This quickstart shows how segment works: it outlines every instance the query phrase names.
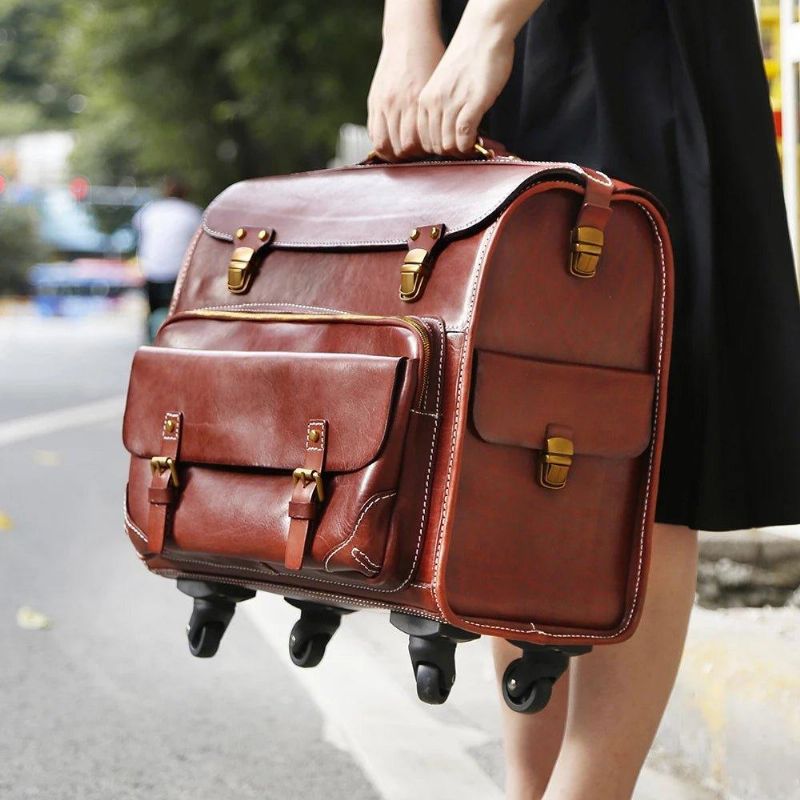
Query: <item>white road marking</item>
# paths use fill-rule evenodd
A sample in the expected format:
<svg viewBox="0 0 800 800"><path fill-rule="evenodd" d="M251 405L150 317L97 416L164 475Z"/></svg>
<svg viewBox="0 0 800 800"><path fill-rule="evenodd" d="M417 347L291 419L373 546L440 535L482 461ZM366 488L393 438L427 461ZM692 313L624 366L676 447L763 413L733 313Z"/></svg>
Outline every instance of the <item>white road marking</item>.
<svg viewBox="0 0 800 800"><path fill-rule="evenodd" d="M331 742L350 753L385 800L407 800L411 797L432 798L439 800L502 800L503 793L466 750L484 743L490 738L485 733L472 727L458 726L436 718L436 709L426 707L417 700L409 668L409 687L401 687L389 676L380 662L348 632L345 620L322 664L316 669L301 669L292 665L288 655L288 636L299 612L273 596L259 594L255 599L240 606L242 612L248 614L261 634L286 663L323 715L326 734Z"/></svg>
<svg viewBox="0 0 800 800"><path fill-rule="evenodd" d="M109 398L59 410L32 415L3 422L0 422L0 446L7 445L70 428L110 421L116 418L121 419L124 408L125 396L120 395Z"/></svg>

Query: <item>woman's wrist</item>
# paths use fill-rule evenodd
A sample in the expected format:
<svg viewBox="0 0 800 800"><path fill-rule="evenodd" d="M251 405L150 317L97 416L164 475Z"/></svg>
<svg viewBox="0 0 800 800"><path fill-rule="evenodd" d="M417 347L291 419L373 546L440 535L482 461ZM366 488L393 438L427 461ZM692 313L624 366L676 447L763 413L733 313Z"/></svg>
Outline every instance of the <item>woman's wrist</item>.
<svg viewBox="0 0 800 800"><path fill-rule="evenodd" d="M502 44L509 41L513 41L525 23L542 4L543 0L474 0L468 2L459 26L459 30L470 31L485 39L488 45Z"/></svg>
<svg viewBox="0 0 800 800"><path fill-rule="evenodd" d="M386 0L383 18L382 34L384 46L397 44L404 47L417 38L441 37L440 26L440 0Z"/></svg>

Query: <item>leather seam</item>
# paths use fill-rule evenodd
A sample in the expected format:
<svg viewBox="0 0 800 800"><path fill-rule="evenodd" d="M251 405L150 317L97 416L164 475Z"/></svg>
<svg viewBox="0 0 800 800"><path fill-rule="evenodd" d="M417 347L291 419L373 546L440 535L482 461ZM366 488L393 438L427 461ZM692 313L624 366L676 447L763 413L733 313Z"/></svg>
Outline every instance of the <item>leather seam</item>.
<svg viewBox="0 0 800 800"><path fill-rule="evenodd" d="M377 493L372 496L362 509L353 529L348 538L331 549L324 559L324 568L326 572L331 572L329 565L330 559L354 539L362 522L370 508L382 500L395 496L398 492L392 489L392 491Z"/></svg>
<svg viewBox="0 0 800 800"><path fill-rule="evenodd" d="M175 313L183 287L187 273L203 230L202 225L195 233L193 238L188 248L184 258L170 305L168 315L171 316Z"/></svg>
<svg viewBox="0 0 800 800"><path fill-rule="evenodd" d="M292 593L338 601L346 605L356 605L369 608L380 608L404 611L412 615L429 619L439 622L444 622L443 618L413 607L389 603L363 598L353 598L340 595L333 592L325 592L268 581L250 582L239 580L223 575L200 574L176 570L155 568L151 570L148 566L150 571L168 578L202 578L239 586L250 588L251 583L259 583L264 586L276 588L278 594L285 594L287 588Z"/></svg>
<svg viewBox="0 0 800 800"><path fill-rule="evenodd" d="M209 306L205 306L192 310L213 311L240 310L263 308L295 308L312 311L319 311L337 314L348 314L346 310L299 304L287 302L282 303L258 302L256 303L228 304Z"/></svg>
<svg viewBox="0 0 800 800"><path fill-rule="evenodd" d="M168 552L161 556L166 560L171 561L175 561L183 563L195 564L224 569L236 570L269 577L269 573L264 570L269 570L269 566L261 570L251 567L246 567L238 565L227 564L223 564L201 560L188 558Z"/></svg>
<svg viewBox="0 0 800 800"><path fill-rule="evenodd" d="M127 495L123 500L123 509L125 526L138 536L144 543L149 543L148 537L136 524L132 519L129 513Z"/></svg>
<svg viewBox="0 0 800 800"><path fill-rule="evenodd" d="M372 573L372 577L379 572L379 568L374 568L367 563L365 554L356 548L354 548L350 551L352 556L367 572Z"/></svg>
<svg viewBox="0 0 800 800"><path fill-rule="evenodd" d="M355 558L361 557L370 567L374 571L380 570L381 566L376 564L365 552L354 546L351 551L351 552Z"/></svg>
<svg viewBox="0 0 800 800"><path fill-rule="evenodd" d="M458 374L456 401L452 426L451 440L447 476L442 502L441 519L438 534L438 538L434 563L434 573L430 588L432 598L440 614L445 616L438 599L436 591L439 583L439 573L441 554L444 540L443 531L448 505L453 468L458 440L458 428L460 421L463 396L465 368L470 345L469 338L469 333L472 322L478 288L488 250L498 226L497 220L486 231L476 262L475 274L473 278L470 297L470 302L466 317L466 334L461 355Z"/></svg>

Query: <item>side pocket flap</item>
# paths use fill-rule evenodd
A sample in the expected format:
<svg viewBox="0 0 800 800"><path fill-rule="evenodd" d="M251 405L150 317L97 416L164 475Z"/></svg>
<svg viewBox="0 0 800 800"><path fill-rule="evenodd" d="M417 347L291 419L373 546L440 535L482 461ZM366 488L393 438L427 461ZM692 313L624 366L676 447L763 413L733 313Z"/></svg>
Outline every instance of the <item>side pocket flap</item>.
<svg viewBox="0 0 800 800"><path fill-rule="evenodd" d="M643 452L650 442L655 378L652 374L619 369L543 361L480 350L476 355L477 363L473 408L473 424L480 438L489 443L542 450L547 425L553 423L571 426L574 432L575 453L613 458L632 458Z"/></svg>

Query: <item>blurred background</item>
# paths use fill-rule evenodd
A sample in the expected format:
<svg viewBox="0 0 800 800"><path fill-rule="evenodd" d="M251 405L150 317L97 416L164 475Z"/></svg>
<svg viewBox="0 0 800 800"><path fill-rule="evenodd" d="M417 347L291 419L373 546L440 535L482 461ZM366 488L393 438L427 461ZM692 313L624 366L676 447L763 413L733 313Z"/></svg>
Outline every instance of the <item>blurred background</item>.
<svg viewBox="0 0 800 800"><path fill-rule="evenodd" d="M417 703L403 638L382 615L365 612L348 617L319 669L301 671L290 665L285 640L296 615L278 598L262 597L243 605L216 658L206 662L190 658L182 633L191 605L169 582L150 577L138 564L123 533L121 501L128 461L120 442L120 424L131 354L149 336L145 277L136 260L138 210L162 194L165 176L179 176L189 202L201 207L236 179L357 161L369 147L363 126L367 91L380 46L380 2L238 0L0 0L0 798L343 798L500 800L503 774L498 705L488 645L484 640L459 648L459 681L447 706L434 708ZM637 800L800 799L800 530L780 529L703 534L697 600L684 662L672 701L637 792ZM757 3L793 237L798 229L798 69L800 41L797 2Z"/></svg>

